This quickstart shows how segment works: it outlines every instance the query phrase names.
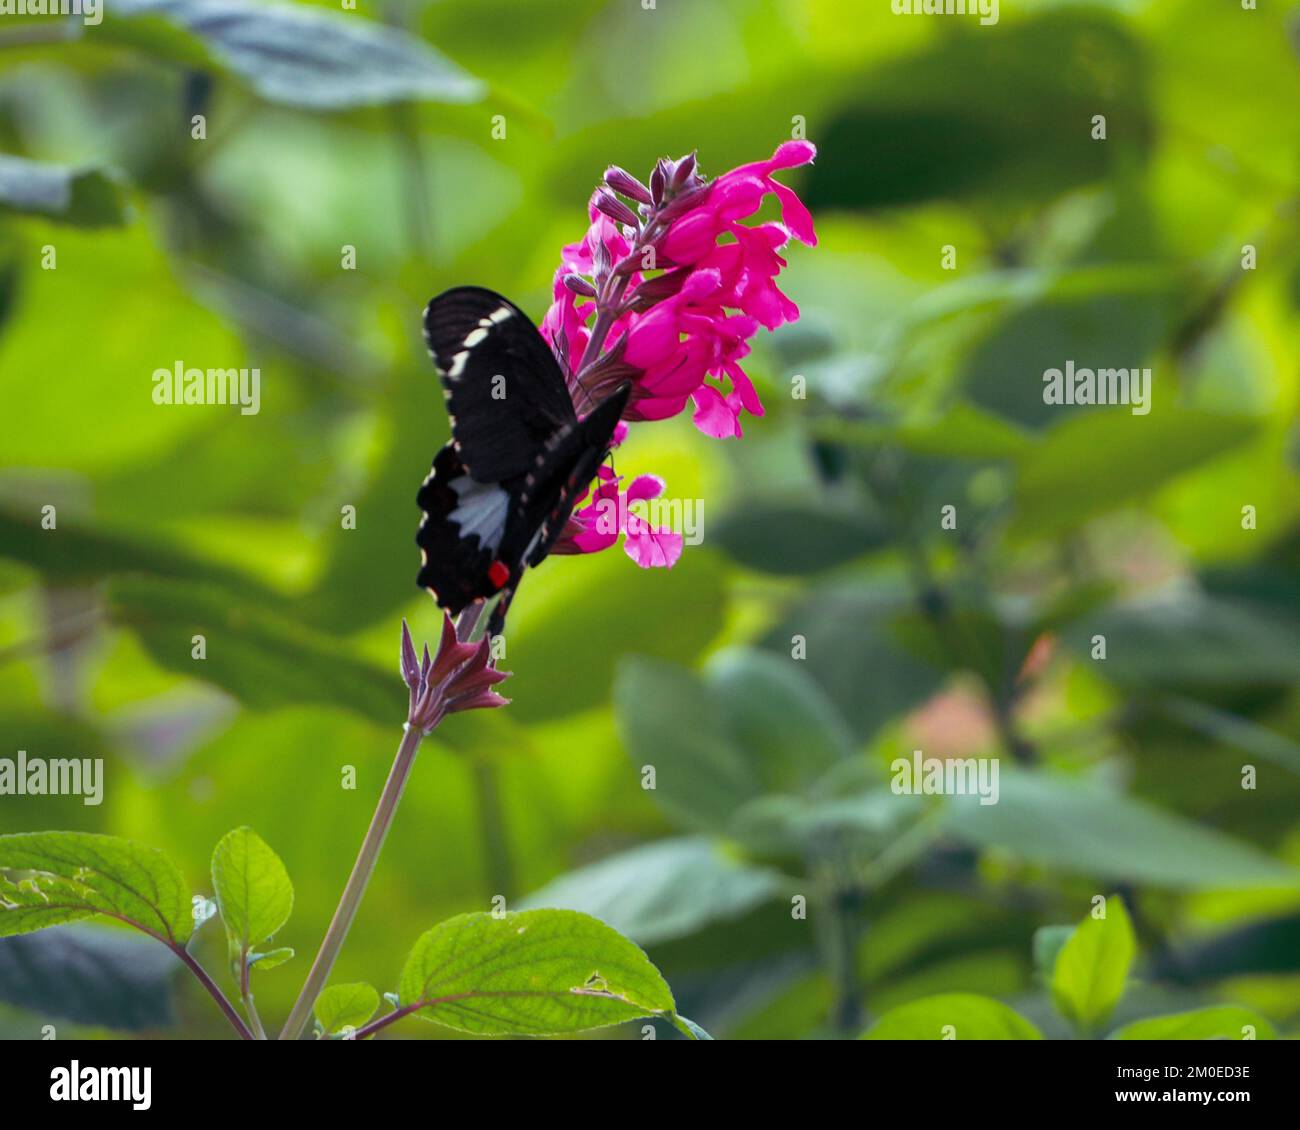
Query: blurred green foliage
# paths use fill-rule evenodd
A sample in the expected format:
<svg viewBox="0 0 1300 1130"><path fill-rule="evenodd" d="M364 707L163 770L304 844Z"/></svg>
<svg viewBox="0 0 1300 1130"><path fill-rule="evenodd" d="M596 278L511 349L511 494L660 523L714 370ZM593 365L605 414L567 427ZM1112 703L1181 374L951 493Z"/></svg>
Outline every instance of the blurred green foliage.
<svg viewBox="0 0 1300 1130"><path fill-rule="evenodd" d="M293 5L289 23L232 46L175 0L134 2L75 36L16 19L0 26L0 453L0 756L106 758L105 800L0 796L0 831L107 831L165 849L197 885L220 836L248 824L285 860L296 898L277 939L298 957L258 976L258 1008L271 1024L287 1013L331 913L397 744L404 702L396 665L399 617L433 637L436 611L415 587L414 494L448 428L417 320L429 296L462 282L496 287L540 318L560 247L583 231L587 195L611 162L645 174L657 157L696 150L707 174L766 156L802 122L821 155L797 186L814 211L821 245L793 249L784 284L804 316L760 345L751 368L769 411L738 442L709 442L683 420L633 428L619 471L662 473L672 497L705 500L705 538L669 573L641 572L619 553L549 560L526 582L510 616L508 710L455 716L425 748L333 981L390 989L412 938L447 916L507 902L585 909L647 947L683 1010L719 1037L752 1037L930 1033L946 1022L1015 1037L1067 1036L1059 960L1094 896L1119 890L1132 921L1123 967L1106 966L1108 998L1069 1006L1127 1037L1300 1033L1300 433L1296 430L1300 70L1279 10L1176 0L1004 4L999 24L904 16L852 0L517 0ZM108 1029L220 1034L222 1017L187 983L169 1000L167 954L151 965L120 932L79 925L0 943L0 1034L29 1037L50 1019ZM1066 364L1152 368L1152 412L1044 406L1042 372ZM889 763L916 748L933 757L1000 757L1000 802L892 794ZM185 365L261 368L262 411L154 405L151 373ZM219 969L224 941L209 925L195 949ZM294 33L300 18L329 20L338 36Z"/></svg>

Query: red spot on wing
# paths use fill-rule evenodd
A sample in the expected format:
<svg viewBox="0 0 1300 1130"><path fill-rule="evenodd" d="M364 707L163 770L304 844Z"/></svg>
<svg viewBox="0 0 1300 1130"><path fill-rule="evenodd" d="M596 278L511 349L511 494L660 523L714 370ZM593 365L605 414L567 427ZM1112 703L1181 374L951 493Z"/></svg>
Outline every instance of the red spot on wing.
<svg viewBox="0 0 1300 1130"><path fill-rule="evenodd" d="M510 569L500 560L493 561L488 570L488 578L495 588L499 589L503 587L509 579L510 575Z"/></svg>

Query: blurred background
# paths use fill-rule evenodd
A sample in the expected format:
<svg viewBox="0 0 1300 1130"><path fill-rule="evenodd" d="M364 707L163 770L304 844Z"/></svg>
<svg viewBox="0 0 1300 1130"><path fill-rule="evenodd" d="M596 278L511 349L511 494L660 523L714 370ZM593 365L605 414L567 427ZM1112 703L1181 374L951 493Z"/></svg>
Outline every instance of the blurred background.
<svg viewBox="0 0 1300 1130"><path fill-rule="evenodd" d="M404 954L422 930L491 899L588 909L642 944L673 986L681 1010L722 1038L855 1036L889 1008L941 991L993 995L1061 1037L1033 944L1037 930L1079 922L1095 895L1120 893L1133 916L1140 956L1116 1023L1222 1002L1253 1010L1283 1035L1300 1032L1300 497L1296 422L1300 69L1284 6L1170 0L1003 4L999 20L895 15L879 0L469 0L307 5L340 26L306 32L263 3L239 20L208 19L192 0L125 0L97 25L0 19L0 151L48 167L25 193L26 164L0 175L0 756L104 758L103 805L68 797L0 797L0 831L75 828L124 835L169 851L201 893L216 839L248 823L283 857L298 897L279 939L297 958L256 978L261 1015L278 1026L296 995L356 852L400 735L399 622L435 637L437 610L416 587L415 491L448 432L442 397L418 333L427 298L457 283L493 286L541 319L561 245L582 235L588 195L611 162L646 178L656 158L696 151L708 176L765 156L801 127L820 150L816 166L784 175L814 212L821 245L791 247L783 284L802 320L760 340L750 367L768 410L738 441L708 441L685 419L634 427L618 469L663 474L671 497L704 500L704 539L671 571L639 569L620 552L548 560L521 588L508 631L509 709L454 717L426 744L334 979L394 988ZM226 1035L221 1015L156 945L105 928L83 927L0 944L0 1034ZM932 757L999 757L999 804L890 793L890 761L917 749ZM1043 405L1042 372L1065 365L1152 369L1152 412ZM261 368L261 411L154 405L152 373L175 366ZM224 942L210 923L196 950L221 981ZM409 1022L392 1037L453 1035ZM357 29L375 22L395 30L381 45Z"/></svg>

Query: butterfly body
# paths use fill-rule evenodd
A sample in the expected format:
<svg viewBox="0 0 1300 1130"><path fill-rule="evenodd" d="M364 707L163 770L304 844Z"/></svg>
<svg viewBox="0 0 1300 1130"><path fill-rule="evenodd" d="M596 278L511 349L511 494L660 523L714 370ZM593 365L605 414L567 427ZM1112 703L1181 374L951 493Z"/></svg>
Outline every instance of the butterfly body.
<svg viewBox="0 0 1300 1130"><path fill-rule="evenodd" d="M452 439L437 455L416 500L425 514L415 540L422 550L422 567L417 578L453 616L474 601L501 595L487 629L499 633L510 600L526 569L544 560L562 534L576 502L607 455L630 389L623 385L579 420L572 403L564 375L549 346L526 315L502 296L484 288L460 286L431 300L424 314L425 338L441 378L452 424Z"/></svg>

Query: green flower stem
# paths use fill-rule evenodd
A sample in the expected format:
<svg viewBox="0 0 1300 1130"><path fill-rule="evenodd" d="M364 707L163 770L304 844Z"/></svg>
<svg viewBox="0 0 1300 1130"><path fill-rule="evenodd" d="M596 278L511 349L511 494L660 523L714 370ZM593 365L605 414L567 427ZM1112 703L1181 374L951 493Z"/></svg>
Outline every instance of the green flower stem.
<svg viewBox="0 0 1300 1130"><path fill-rule="evenodd" d="M249 955L246 945L240 957L242 972L240 982L241 999L253 1033L257 1040L266 1040L267 1036L265 1030L255 1006L251 988L251 969L248 959Z"/></svg>
<svg viewBox="0 0 1300 1130"><path fill-rule="evenodd" d="M298 1039L305 1027L316 999L323 988L346 937L371 877L424 735L420 728L408 725L353 868L302 990L279 1036L280 1040Z"/></svg>
<svg viewBox="0 0 1300 1130"><path fill-rule="evenodd" d="M855 894L849 890L838 889L831 891L824 907L829 919L826 943L830 976L834 993L831 1014L831 1025L843 1037L852 1037L860 1031L862 1026L862 991L857 972L857 947L861 929Z"/></svg>
<svg viewBox="0 0 1300 1130"><path fill-rule="evenodd" d="M224 1014L241 1038L245 1040L253 1040L254 1036L237 1012L211 978L195 958L180 943L167 943L169 947L190 970L216 1002Z"/></svg>
<svg viewBox="0 0 1300 1130"><path fill-rule="evenodd" d="M251 993L243 997L243 1003L255 1038L259 1040L267 1040L267 1035L254 1004Z"/></svg>

